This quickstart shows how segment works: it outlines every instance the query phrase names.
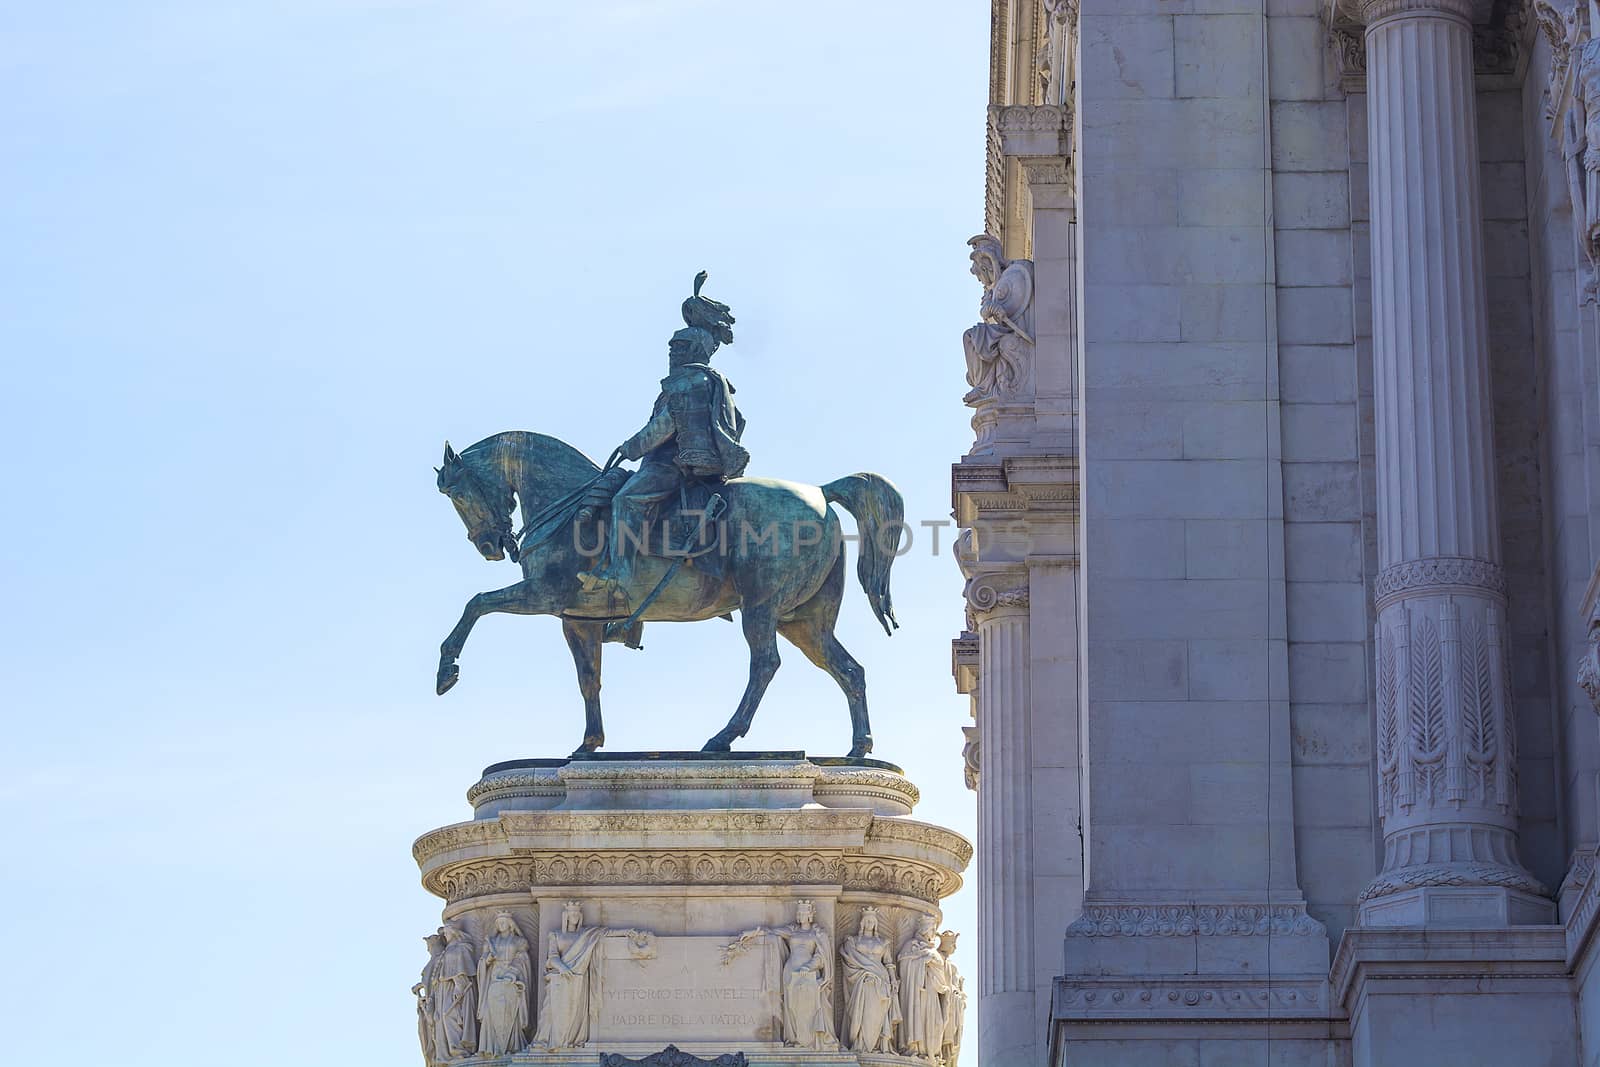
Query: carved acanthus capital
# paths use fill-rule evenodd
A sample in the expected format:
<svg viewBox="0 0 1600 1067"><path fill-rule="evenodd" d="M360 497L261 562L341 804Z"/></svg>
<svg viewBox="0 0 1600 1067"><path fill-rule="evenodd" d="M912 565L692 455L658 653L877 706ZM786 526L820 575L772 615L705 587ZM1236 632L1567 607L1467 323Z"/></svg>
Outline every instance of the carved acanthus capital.
<svg viewBox="0 0 1600 1067"><path fill-rule="evenodd" d="M1065 104L1041 105L1026 105L994 106L990 108L991 119L1000 139L1001 151L1006 157L1023 158L1049 157L1063 159L1071 155L1073 109Z"/></svg>

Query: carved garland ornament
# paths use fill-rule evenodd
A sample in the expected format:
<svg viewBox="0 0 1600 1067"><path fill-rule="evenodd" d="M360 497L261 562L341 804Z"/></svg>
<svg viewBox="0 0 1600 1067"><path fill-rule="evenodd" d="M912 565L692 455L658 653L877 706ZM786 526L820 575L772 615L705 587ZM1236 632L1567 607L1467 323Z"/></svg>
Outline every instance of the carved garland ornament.
<svg viewBox="0 0 1600 1067"><path fill-rule="evenodd" d="M1088 906L1066 931L1068 937L1152 937L1225 936L1319 936L1325 934L1324 925L1307 914L1303 905L1228 904L1224 905L1136 905Z"/></svg>
<svg viewBox="0 0 1600 1067"><path fill-rule="evenodd" d="M1381 874L1361 892L1357 899L1358 903L1410 889L1432 887L1493 886L1519 890L1538 896L1549 897L1549 891L1534 878L1524 872L1496 864L1475 863L1405 866Z"/></svg>

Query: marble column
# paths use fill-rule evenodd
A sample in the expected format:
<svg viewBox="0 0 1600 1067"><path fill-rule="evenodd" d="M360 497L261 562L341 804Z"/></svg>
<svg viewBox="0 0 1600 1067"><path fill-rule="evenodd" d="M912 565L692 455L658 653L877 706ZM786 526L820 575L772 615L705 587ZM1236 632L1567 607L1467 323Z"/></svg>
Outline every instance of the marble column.
<svg viewBox="0 0 1600 1067"><path fill-rule="evenodd" d="M1375 580L1378 801L1386 845L1382 871L1360 897L1360 922L1367 926L1424 925L1479 926L1551 921L1554 913L1542 887L1522 867L1518 855L1515 737L1504 639L1506 594L1498 541L1475 110L1471 0L1365 0L1359 5L1367 30L1379 572Z"/></svg>
<svg viewBox="0 0 1600 1067"><path fill-rule="evenodd" d="M989 1064L1035 1063L1041 1023L1036 1016L1035 953L1030 719L1030 639L1028 574L1024 569L980 574L967 582L966 597L976 624L980 658L978 731L983 763L978 798L978 874L980 949L978 985L979 1060Z"/></svg>

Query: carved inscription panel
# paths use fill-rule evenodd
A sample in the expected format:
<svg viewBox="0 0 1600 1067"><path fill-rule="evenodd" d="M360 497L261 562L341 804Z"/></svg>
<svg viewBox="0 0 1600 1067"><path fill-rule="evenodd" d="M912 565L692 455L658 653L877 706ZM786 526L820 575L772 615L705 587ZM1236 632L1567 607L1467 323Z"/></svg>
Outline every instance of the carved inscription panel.
<svg viewBox="0 0 1600 1067"><path fill-rule="evenodd" d="M591 1043L630 1041L781 1041L779 957L775 947L761 947L723 962L729 936L656 936L653 956L644 960L631 955L626 937L614 935L605 937L599 962L599 981L591 994L597 998Z"/></svg>

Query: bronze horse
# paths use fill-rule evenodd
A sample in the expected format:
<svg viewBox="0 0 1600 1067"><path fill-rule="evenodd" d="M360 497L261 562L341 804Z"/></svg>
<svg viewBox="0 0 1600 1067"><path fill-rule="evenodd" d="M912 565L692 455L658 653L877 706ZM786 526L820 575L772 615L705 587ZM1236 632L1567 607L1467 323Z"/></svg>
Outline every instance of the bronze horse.
<svg viewBox="0 0 1600 1067"><path fill-rule="evenodd" d="M776 638L779 633L834 679L847 698L852 725L851 757L866 756L873 746L865 694L864 670L835 637L834 628L845 585L844 537L830 502L841 503L856 519L860 534L858 577L874 613L888 634L896 626L889 590L890 571L901 542L903 499L893 485L878 475L860 472L819 487L759 478L735 478L716 488L726 505L721 568L678 566L663 585L673 561L648 554L637 558L627 603L639 606L661 584L659 593L640 615L641 621L704 621L738 610L751 654L748 685L731 720L703 746L707 752L727 751L747 730L780 661ZM488 560L517 559L525 579L513 585L474 596L442 646L436 692L444 695L459 679L457 660L476 620L494 612L558 615L577 670L587 718L581 752L596 750L605 742L600 706L601 653L608 623L620 623L619 609L605 591L585 592L577 574L593 567L602 539L583 545L570 528L522 548L512 530L511 513L519 505L524 532L600 476L601 469L574 448L554 438L526 431L508 431L485 439L456 454L447 443L436 485L455 507L475 548Z"/></svg>

